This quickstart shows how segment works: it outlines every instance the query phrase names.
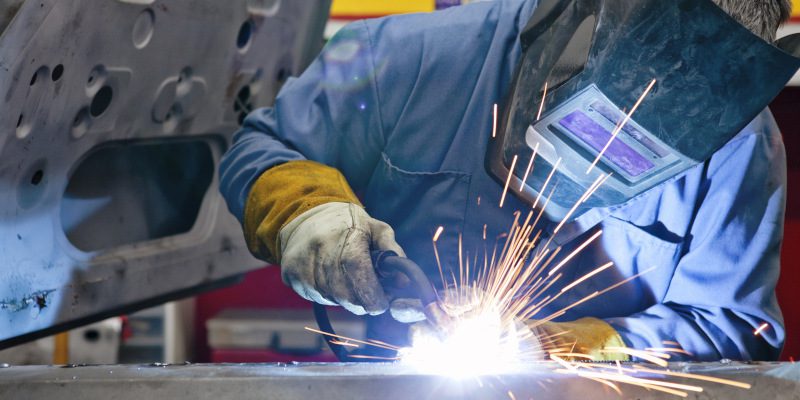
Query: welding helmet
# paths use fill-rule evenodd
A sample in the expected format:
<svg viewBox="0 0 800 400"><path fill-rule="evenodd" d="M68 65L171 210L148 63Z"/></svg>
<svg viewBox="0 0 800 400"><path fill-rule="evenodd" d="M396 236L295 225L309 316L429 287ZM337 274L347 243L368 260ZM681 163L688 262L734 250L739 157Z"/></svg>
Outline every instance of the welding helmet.
<svg viewBox="0 0 800 400"><path fill-rule="evenodd" d="M545 0L540 3L520 37L522 54L496 136L490 142L485 164L492 175L525 201L542 204L548 199L545 213L551 220L574 219L591 208L618 205L706 160L755 118L787 83L800 66L797 34L780 40L773 45L754 35L709 0ZM639 99L643 100L630 118L626 118ZM592 196L582 202L583 194L594 189ZM531 171L527 167L535 150ZM604 178L603 185L595 190L594 186Z"/></svg>

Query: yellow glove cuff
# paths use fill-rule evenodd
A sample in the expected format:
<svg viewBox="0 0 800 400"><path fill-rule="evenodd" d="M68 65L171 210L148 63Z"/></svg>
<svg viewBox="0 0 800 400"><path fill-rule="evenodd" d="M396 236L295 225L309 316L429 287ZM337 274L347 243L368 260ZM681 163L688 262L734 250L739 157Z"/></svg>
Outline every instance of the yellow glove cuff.
<svg viewBox="0 0 800 400"><path fill-rule="evenodd" d="M302 160L289 162L270 168L261 175L252 186L245 206L243 222L246 242L250 251L257 257L269 262L276 263L280 261L278 234L285 225L301 214L319 205L334 202L346 202L361 205L344 177L337 169L311 161Z"/></svg>
<svg viewBox="0 0 800 400"><path fill-rule="evenodd" d="M538 334L543 345L546 350L550 349L554 352L575 353L585 354L593 357L595 361L626 361L630 358L626 355L621 353L601 352L602 349L612 347L626 347L619 333L605 321L590 317L586 317L570 322L539 322L533 321L529 324Z"/></svg>

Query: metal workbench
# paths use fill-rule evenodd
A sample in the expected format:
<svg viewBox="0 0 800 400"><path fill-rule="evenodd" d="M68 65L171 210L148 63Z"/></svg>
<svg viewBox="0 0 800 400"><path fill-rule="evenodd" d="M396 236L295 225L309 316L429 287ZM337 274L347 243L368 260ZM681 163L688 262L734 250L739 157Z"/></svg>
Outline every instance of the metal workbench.
<svg viewBox="0 0 800 400"><path fill-rule="evenodd" d="M680 398L675 396L628 385L620 385L622 396L606 386L584 378L554 372L555 365L543 362L517 374L458 379L442 376L421 374L403 365L391 364L223 364L79 366L62 367L29 366L0 368L0 399L109 399L126 400L155 398L182 399L377 399L538 399L609 399ZM723 363L674 363L669 366L672 371L695 373L749 383L753 388L745 389L672 377L669 381L702 386L704 392L688 394L691 399L800 399L800 365L785 363ZM654 375L647 378L665 379Z"/></svg>

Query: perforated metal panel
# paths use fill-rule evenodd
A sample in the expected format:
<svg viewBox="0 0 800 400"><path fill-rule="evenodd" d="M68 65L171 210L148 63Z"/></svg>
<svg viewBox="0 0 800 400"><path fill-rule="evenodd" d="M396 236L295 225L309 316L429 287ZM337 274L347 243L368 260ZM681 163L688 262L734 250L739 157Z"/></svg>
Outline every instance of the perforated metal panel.
<svg viewBox="0 0 800 400"><path fill-rule="evenodd" d="M290 76L299 74L321 46L322 32L330 4L330 0L162 0L17 0L0 2L0 271L0 348L52 331L216 286L262 264L248 255L238 224L228 211L217 189L217 164L240 120L252 108L270 104L282 83Z"/></svg>

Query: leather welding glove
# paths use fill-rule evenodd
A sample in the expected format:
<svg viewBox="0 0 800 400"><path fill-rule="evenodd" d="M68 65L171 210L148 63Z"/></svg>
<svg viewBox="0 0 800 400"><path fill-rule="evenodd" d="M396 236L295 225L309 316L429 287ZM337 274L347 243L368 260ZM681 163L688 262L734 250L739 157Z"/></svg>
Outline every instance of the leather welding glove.
<svg viewBox="0 0 800 400"><path fill-rule="evenodd" d="M586 317L570 322L545 322L534 320L527 321L528 326L537 337L545 350L552 353L555 349L563 353L579 353L588 355L593 357L594 361L626 361L630 358L626 355L621 353L601 352L602 349L613 347L626 347L624 341L616 330L603 320L591 317Z"/></svg>
<svg viewBox="0 0 800 400"><path fill-rule="evenodd" d="M405 298L393 301L390 308L390 312L393 318L398 321L403 323L410 324L424 321L426 317L423 311L423 306L421 300L412 298Z"/></svg>
<svg viewBox="0 0 800 400"><path fill-rule="evenodd" d="M267 261L280 264L283 281L304 298L325 305L341 305L349 311L359 315L367 314L376 315L386 311L390 301L378 280L370 255L370 250L389 250L403 256L404 252L395 241L394 233L390 226L369 216L364 210L342 174L336 169L311 161L292 161L272 168L263 173L254 184L248 197L244 217L244 228L247 244L253 254Z"/></svg>

